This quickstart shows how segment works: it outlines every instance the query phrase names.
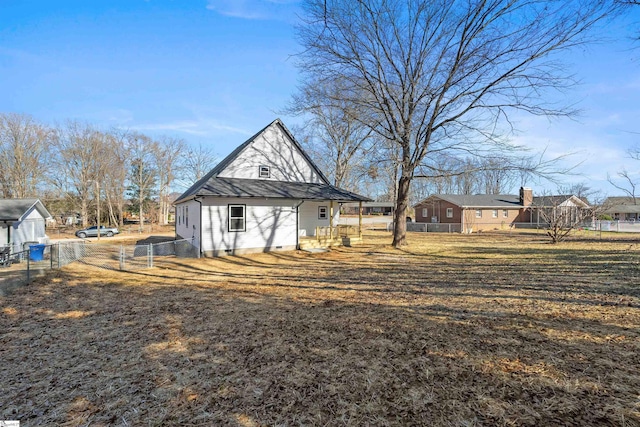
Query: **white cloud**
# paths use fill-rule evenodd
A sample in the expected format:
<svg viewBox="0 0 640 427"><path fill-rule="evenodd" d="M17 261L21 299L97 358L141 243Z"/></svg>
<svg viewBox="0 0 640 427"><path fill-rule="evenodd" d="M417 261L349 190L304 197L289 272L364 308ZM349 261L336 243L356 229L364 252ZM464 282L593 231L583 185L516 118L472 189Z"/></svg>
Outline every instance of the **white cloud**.
<svg viewBox="0 0 640 427"><path fill-rule="evenodd" d="M274 19L285 20L292 15L292 10L291 6L299 2L299 0L209 0L207 4L206 8L222 15L237 18L255 20L261 20Z"/></svg>
<svg viewBox="0 0 640 427"><path fill-rule="evenodd" d="M131 128L143 131L153 131L180 132L192 135L203 136L213 136L222 133L229 133L245 135L253 134L247 130L223 124L213 120L184 120L181 121L132 125Z"/></svg>
<svg viewBox="0 0 640 427"><path fill-rule="evenodd" d="M607 181L608 176L615 177L618 172L625 168L630 169L638 166L638 162L628 158L627 151L639 138L639 136L623 129L634 126L633 116L628 109L623 109L620 113L612 111L608 114L597 115L593 112L576 120L563 119L549 120L543 117L529 116L517 116L517 127L519 131L512 142L526 146L537 152L546 148L545 158L550 159L573 153L561 163L567 167L575 166L574 175L568 175L563 179L568 183L584 182L589 186L606 194L617 194L617 192ZM548 186L550 190L554 190L556 185L540 183L541 186Z"/></svg>
<svg viewBox="0 0 640 427"><path fill-rule="evenodd" d="M114 109L116 110L109 111L102 115L107 115L110 122L121 123L130 123L133 119L133 112L129 110L125 109Z"/></svg>

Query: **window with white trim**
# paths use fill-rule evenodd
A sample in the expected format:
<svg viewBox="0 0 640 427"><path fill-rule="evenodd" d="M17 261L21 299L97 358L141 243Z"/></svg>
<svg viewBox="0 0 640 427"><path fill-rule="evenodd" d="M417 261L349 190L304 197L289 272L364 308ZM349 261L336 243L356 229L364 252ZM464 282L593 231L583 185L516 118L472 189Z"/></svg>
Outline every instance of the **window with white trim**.
<svg viewBox="0 0 640 427"><path fill-rule="evenodd" d="M242 232L246 231L246 205L228 205L228 212L229 216L228 229L231 232Z"/></svg>
<svg viewBox="0 0 640 427"><path fill-rule="evenodd" d="M496 209L492 211L492 217L494 218L498 218L498 210Z"/></svg>
<svg viewBox="0 0 640 427"><path fill-rule="evenodd" d="M446 217L449 218L453 218L453 208L447 208L446 211Z"/></svg>
<svg viewBox="0 0 640 427"><path fill-rule="evenodd" d="M185 224L187 228L189 226L188 217L188 206L186 206L185 209Z"/></svg>
<svg viewBox="0 0 640 427"><path fill-rule="evenodd" d="M479 209L475 211L475 217L478 218L482 218L482 210Z"/></svg>
<svg viewBox="0 0 640 427"><path fill-rule="evenodd" d="M508 210L504 209L503 212L503 218L508 218Z"/></svg>
<svg viewBox="0 0 640 427"><path fill-rule="evenodd" d="M259 177L262 178L270 178L270 167L265 165L261 165L260 167L259 165Z"/></svg>
<svg viewBox="0 0 640 427"><path fill-rule="evenodd" d="M328 217L328 210L327 206L319 206L318 209L318 219L327 219Z"/></svg>
<svg viewBox="0 0 640 427"><path fill-rule="evenodd" d="M428 216L428 210L427 208L423 208L422 211L422 216L423 218L427 218Z"/></svg>

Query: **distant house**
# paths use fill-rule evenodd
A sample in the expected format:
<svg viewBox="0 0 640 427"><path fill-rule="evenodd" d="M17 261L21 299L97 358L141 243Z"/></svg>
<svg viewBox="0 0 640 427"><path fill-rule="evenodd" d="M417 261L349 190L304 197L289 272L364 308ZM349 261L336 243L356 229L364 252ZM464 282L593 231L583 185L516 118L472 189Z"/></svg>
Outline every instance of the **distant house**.
<svg viewBox="0 0 640 427"><path fill-rule="evenodd" d="M475 231L493 229L508 229L512 223L521 222L530 222L531 218L530 211L533 201L532 189L527 188L521 188L519 196L511 195L432 195L414 206L416 222L421 223L430 223L451 224L455 226L452 231L469 233Z"/></svg>
<svg viewBox="0 0 640 427"><path fill-rule="evenodd" d="M539 225L552 221L560 220L568 224L574 224L578 221L586 219L590 207L587 201L574 195L552 195L550 196L543 196L533 197L533 204L534 208L532 211L531 222Z"/></svg>
<svg viewBox="0 0 640 427"><path fill-rule="evenodd" d="M50 214L39 199L0 199L0 246L7 247L11 247L13 252L17 252L23 250L23 245L30 242L41 243L46 242L48 238L45 232L45 224L47 219L51 218Z"/></svg>
<svg viewBox="0 0 640 427"><path fill-rule="evenodd" d="M613 219L623 221L636 221L640 220L640 201L632 197L608 197L603 204L603 213L610 215Z"/></svg>
<svg viewBox="0 0 640 427"><path fill-rule="evenodd" d="M581 209L589 206L585 202L575 196L570 195L562 196L548 196L534 197L531 189L522 187L518 195L433 195L415 205L416 223L447 224L449 228L433 227L434 231L449 231L469 233L474 231L508 229L517 225L524 226L541 226L546 224L549 212L560 212L559 209Z"/></svg>
<svg viewBox="0 0 640 427"><path fill-rule="evenodd" d="M392 202L363 202L361 205L362 215L378 215L393 216L395 209L395 204ZM341 210L343 214L350 215L356 215L359 213L360 205L359 203L346 203L342 205Z"/></svg>
<svg viewBox="0 0 640 427"><path fill-rule="evenodd" d="M280 120L275 120L238 147L205 176L176 199L176 235L181 238L192 238L202 255L211 256L281 250L291 250L299 248L301 239L329 229L330 237L339 220L339 203L371 201L366 197L332 186Z"/></svg>

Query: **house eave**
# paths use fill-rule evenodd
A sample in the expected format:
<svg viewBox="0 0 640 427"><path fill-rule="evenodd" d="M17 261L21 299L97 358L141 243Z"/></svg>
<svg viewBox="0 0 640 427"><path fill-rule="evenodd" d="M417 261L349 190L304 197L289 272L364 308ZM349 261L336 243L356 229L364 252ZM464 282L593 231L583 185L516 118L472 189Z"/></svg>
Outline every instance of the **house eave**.
<svg viewBox="0 0 640 427"><path fill-rule="evenodd" d="M464 206L466 205L461 206L457 205L462 209L493 209L514 210L518 210L526 208L530 208L532 206L514 206L494 205L488 205L484 206L480 205L472 205Z"/></svg>
<svg viewBox="0 0 640 427"><path fill-rule="evenodd" d="M254 195L226 195L204 194L197 194L178 200L173 203L174 206L198 198L236 199L248 199L271 200L292 200L315 201L331 201L339 203L354 203L370 201L372 199L365 198L358 200L342 198L302 197L281 197Z"/></svg>

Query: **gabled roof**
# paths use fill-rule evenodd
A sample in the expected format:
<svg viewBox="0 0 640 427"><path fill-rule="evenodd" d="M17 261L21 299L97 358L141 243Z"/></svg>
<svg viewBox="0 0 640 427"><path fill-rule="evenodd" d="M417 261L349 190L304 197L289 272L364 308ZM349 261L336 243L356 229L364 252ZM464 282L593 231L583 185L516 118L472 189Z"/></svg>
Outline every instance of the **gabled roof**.
<svg viewBox="0 0 640 427"><path fill-rule="evenodd" d="M489 208L512 209L518 209L523 207L520 201L519 196L515 195L462 195L436 194L418 203L413 207L417 207L425 203L428 203L430 199L437 198L448 202L463 208Z"/></svg>
<svg viewBox="0 0 640 427"><path fill-rule="evenodd" d="M633 197L621 196L616 196L612 197L608 197L603 204L608 205L640 205L640 197L635 199Z"/></svg>
<svg viewBox="0 0 640 427"><path fill-rule="evenodd" d="M633 197L608 197L603 204L604 208L604 212L609 213L640 213L640 198L635 199L635 201Z"/></svg>
<svg viewBox="0 0 640 427"><path fill-rule="evenodd" d="M554 195L550 196L539 196L533 197L533 206L538 207L557 207L568 201L572 201L574 204L583 208L588 208L589 204L584 200L574 195Z"/></svg>
<svg viewBox="0 0 640 427"><path fill-rule="evenodd" d="M173 203L179 203L200 196L262 198L284 198L310 200L359 201L367 201L371 199L330 185L328 180L303 149L280 119L276 119L240 145L207 174L188 189ZM323 183L319 184L303 182L289 182L281 181L233 178L223 178L218 176L250 146L261 135L272 126L276 126L280 128L318 176Z"/></svg>
<svg viewBox="0 0 640 427"><path fill-rule="evenodd" d="M22 220L25 214L26 214L33 208L37 209L43 218L50 218L51 216L39 199L33 198L27 199L0 199L0 221L13 222Z"/></svg>
<svg viewBox="0 0 640 427"><path fill-rule="evenodd" d="M465 209L482 208L513 209L520 209L528 206L523 205L518 195L451 195L435 194L415 205L414 208L428 202L433 198L437 198L451 203ZM533 197L533 204L529 207L550 207L559 206L568 200L579 206L586 207L590 207L585 201L573 195L558 195L556 196L543 196Z"/></svg>

